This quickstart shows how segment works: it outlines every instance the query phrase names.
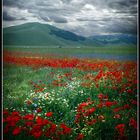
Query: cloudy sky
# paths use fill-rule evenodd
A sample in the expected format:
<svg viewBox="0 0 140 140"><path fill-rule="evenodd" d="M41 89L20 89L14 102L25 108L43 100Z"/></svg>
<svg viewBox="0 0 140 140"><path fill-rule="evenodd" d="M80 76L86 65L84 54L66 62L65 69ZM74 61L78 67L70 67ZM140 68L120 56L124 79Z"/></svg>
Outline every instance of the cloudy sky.
<svg viewBox="0 0 140 140"><path fill-rule="evenodd" d="M57 27L63 29L74 32L74 33L85 36L90 36L100 34L114 34L119 33L136 34L137 30L137 0L3 0L3 26L6 27L25 23L30 22L37 22L49 24Z"/></svg>

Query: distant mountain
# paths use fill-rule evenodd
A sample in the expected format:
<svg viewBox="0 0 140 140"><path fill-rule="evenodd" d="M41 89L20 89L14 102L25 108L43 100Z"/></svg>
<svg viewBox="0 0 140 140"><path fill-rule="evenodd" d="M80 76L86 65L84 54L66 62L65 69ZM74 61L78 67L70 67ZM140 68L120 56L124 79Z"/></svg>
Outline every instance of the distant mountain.
<svg viewBox="0 0 140 140"><path fill-rule="evenodd" d="M14 26L8 27L3 29L3 44L6 45L22 45L39 46L68 46L83 45L87 45L88 43L87 39L85 37L79 36L71 32L62 30L55 27L47 24L43 24L34 22L35 23L28 23L16 26Z"/></svg>
<svg viewBox="0 0 140 140"><path fill-rule="evenodd" d="M135 36L125 35L101 35L89 37L85 37L77 35L71 32L63 30L47 24L43 24L35 22L31 23L27 23L20 25L3 28L3 44L6 45L26 46L47 46L68 47L87 46L91 47L96 46L96 47L100 46L115 45L136 45L137 40Z"/></svg>
<svg viewBox="0 0 140 140"><path fill-rule="evenodd" d="M118 45L122 46L123 45L132 45L136 46L137 44L137 36L133 35L125 34L116 34L112 35L98 35L89 37L89 39L90 39L94 42L98 43L99 44L102 46L104 45L105 46L114 45L118 46Z"/></svg>

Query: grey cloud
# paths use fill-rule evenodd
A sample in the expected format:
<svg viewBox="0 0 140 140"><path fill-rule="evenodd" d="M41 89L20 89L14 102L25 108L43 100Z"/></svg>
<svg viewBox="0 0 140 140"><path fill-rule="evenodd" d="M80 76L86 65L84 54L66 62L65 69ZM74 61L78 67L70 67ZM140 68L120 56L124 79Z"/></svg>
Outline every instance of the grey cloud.
<svg viewBox="0 0 140 140"><path fill-rule="evenodd" d="M129 4L128 4L126 0L126 2L122 1L123 2L113 2L109 4L109 8L110 7L114 9L117 9L128 8Z"/></svg>
<svg viewBox="0 0 140 140"><path fill-rule="evenodd" d="M47 22L51 22L52 20L51 21L48 17L40 16L41 19Z"/></svg>
<svg viewBox="0 0 140 140"><path fill-rule="evenodd" d="M71 2L73 0L61 0L62 2L67 4Z"/></svg>
<svg viewBox="0 0 140 140"><path fill-rule="evenodd" d="M44 20L45 21L50 22L54 21L52 22L59 23L67 23L67 20L65 18L54 16L52 15L47 17L45 16L40 15L40 18Z"/></svg>
<svg viewBox="0 0 140 140"><path fill-rule="evenodd" d="M6 6L12 6L17 5L17 2L19 1L11 0L3 0L3 5Z"/></svg>
<svg viewBox="0 0 140 140"><path fill-rule="evenodd" d="M93 19L86 17L88 18L77 18L78 21L84 21L82 22L87 21L97 21L95 22L103 21L107 21L111 20L111 18L107 18L97 19Z"/></svg>
<svg viewBox="0 0 140 140"><path fill-rule="evenodd" d="M95 20L91 22L88 22L87 27L86 25L84 30L83 28L83 32L86 31L86 36L88 36L88 34L93 35L93 34L108 33L118 33L131 34L135 34L136 36L137 32L137 23L135 19L133 19L125 17L126 18L121 19L123 18L118 19L120 18L117 19L117 18L114 19L106 18L103 20Z"/></svg>
<svg viewBox="0 0 140 140"><path fill-rule="evenodd" d="M24 9L24 2L20 0L3 0L3 5L6 6L13 7L17 7L23 9Z"/></svg>
<svg viewBox="0 0 140 140"><path fill-rule="evenodd" d="M117 25L119 26L112 26L106 29L106 30L114 33L118 33L131 34L135 34L136 35L137 34L137 30L136 26L131 26L125 25L127 26L123 25L125 26L121 25Z"/></svg>
<svg viewBox="0 0 140 140"><path fill-rule="evenodd" d="M136 20L131 20L133 19L130 20L126 18L127 19L121 20L114 20L113 22L109 22L106 26L105 30L107 31L105 32L109 31L113 33L118 33L133 34L137 34L137 24Z"/></svg>
<svg viewBox="0 0 140 140"><path fill-rule="evenodd" d="M8 15L8 14L5 10L3 13L3 20L7 21L11 21L16 20L16 17L15 17Z"/></svg>
<svg viewBox="0 0 140 140"><path fill-rule="evenodd" d="M51 24L56 25L61 28L80 34L88 36L89 35L98 34L107 32L112 33L132 33L132 34L136 33L137 27L136 22L137 24L137 0L76 0L23 0L3 0L3 5L5 6L5 10L3 13L3 20L8 22L9 21L13 21L15 22L18 20L27 20L27 22L34 19L34 17L40 21L41 21L45 22L49 24L51 21ZM20 15L20 12L18 15L18 11L23 10L27 10L29 14L28 20L26 19L26 15L23 15L24 13ZM14 13L8 12L10 7L16 7L17 9L17 13L15 16ZM93 10L91 8L84 9L84 6L88 4L89 6L93 6L96 10L96 12L91 13L89 12ZM108 14L100 13L103 9L107 10ZM83 16L81 10L85 10L84 14ZM10 25L11 22L9 22L9 25ZM97 13L99 12L100 14Z"/></svg>
<svg viewBox="0 0 140 140"><path fill-rule="evenodd" d="M26 20L26 18L25 18L21 17L23 18L17 17L15 17L10 15L5 11L3 11L3 20L8 21L23 20Z"/></svg>
<svg viewBox="0 0 140 140"><path fill-rule="evenodd" d="M136 6L137 4L137 0L121 0L117 1L113 1L109 2L108 6L113 9L117 9L120 10L124 9L128 11L130 10L128 9L132 9L131 8Z"/></svg>
<svg viewBox="0 0 140 140"><path fill-rule="evenodd" d="M55 18L53 21L57 23L67 23L67 20L62 18Z"/></svg>

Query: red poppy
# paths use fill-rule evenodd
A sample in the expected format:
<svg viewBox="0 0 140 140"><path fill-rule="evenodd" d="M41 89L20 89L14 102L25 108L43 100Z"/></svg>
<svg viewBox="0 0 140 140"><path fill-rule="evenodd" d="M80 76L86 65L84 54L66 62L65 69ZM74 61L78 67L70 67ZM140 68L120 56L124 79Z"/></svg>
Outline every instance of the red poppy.
<svg viewBox="0 0 140 140"><path fill-rule="evenodd" d="M131 107L127 104L125 104L124 107L124 109L128 109L128 111Z"/></svg>
<svg viewBox="0 0 140 140"><path fill-rule="evenodd" d="M115 128L117 129L120 135L123 135L124 133L125 124L118 124Z"/></svg>
<svg viewBox="0 0 140 140"><path fill-rule="evenodd" d="M101 92L98 96L99 99L103 99L104 96Z"/></svg>
<svg viewBox="0 0 140 140"><path fill-rule="evenodd" d="M48 117L51 117L53 114L53 112L50 112L46 113L47 118Z"/></svg>
<svg viewBox="0 0 140 140"><path fill-rule="evenodd" d="M43 109L39 108L37 109L37 113L41 112L42 110Z"/></svg>
<svg viewBox="0 0 140 140"><path fill-rule="evenodd" d="M101 103L96 106L99 108L103 107L103 103Z"/></svg>
<svg viewBox="0 0 140 140"><path fill-rule="evenodd" d="M51 124L50 130L52 130L50 131L54 133L57 129L56 125L55 124Z"/></svg>
<svg viewBox="0 0 140 140"><path fill-rule="evenodd" d="M42 134L42 132L40 131L35 131L35 133L34 131L32 135L36 138L40 138Z"/></svg>
<svg viewBox="0 0 140 140"><path fill-rule="evenodd" d="M98 120L94 119L93 120L86 123L89 125L91 125L96 123L97 121Z"/></svg>
<svg viewBox="0 0 140 140"><path fill-rule="evenodd" d="M81 133L80 133L77 138L76 140L80 140L84 138L84 135Z"/></svg>
<svg viewBox="0 0 140 140"><path fill-rule="evenodd" d="M113 118L118 119L120 119L120 114L116 114Z"/></svg>
<svg viewBox="0 0 140 140"><path fill-rule="evenodd" d="M113 103L109 101L107 101L106 104L107 107L111 107Z"/></svg>
<svg viewBox="0 0 140 140"><path fill-rule="evenodd" d="M34 119L34 115L32 114L27 114L22 118L28 120L33 120Z"/></svg>
<svg viewBox="0 0 140 140"><path fill-rule="evenodd" d="M43 120L39 115L36 120L36 123L39 125L43 125Z"/></svg>
<svg viewBox="0 0 140 140"><path fill-rule="evenodd" d="M61 125L60 123L60 128L64 129L63 130L63 133L66 134L67 134L71 133L72 129L68 127L68 126L63 123Z"/></svg>
<svg viewBox="0 0 140 140"><path fill-rule="evenodd" d="M137 101L132 99L130 101L133 105L137 105Z"/></svg>
<svg viewBox="0 0 140 140"><path fill-rule="evenodd" d="M21 132L21 128L20 127L16 127L13 131L13 135L17 135Z"/></svg>
<svg viewBox="0 0 140 140"><path fill-rule="evenodd" d="M13 111L12 114L14 116L19 116L19 112L17 111Z"/></svg>
<svg viewBox="0 0 140 140"><path fill-rule="evenodd" d="M4 116L7 116L8 115L8 111L6 110L4 110L3 113Z"/></svg>
<svg viewBox="0 0 140 140"><path fill-rule="evenodd" d="M96 109L93 107L92 109L88 109L86 113L85 112L85 116L88 116L92 114Z"/></svg>
<svg viewBox="0 0 140 140"><path fill-rule="evenodd" d="M33 122L25 122L25 124L28 128L29 127L33 125Z"/></svg>
<svg viewBox="0 0 140 140"><path fill-rule="evenodd" d="M123 110L123 107L119 107L114 109L114 113L116 113L121 110Z"/></svg>
<svg viewBox="0 0 140 140"><path fill-rule="evenodd" d="M131 96L133 93L134 92L130 89L128 89L127 91Z"/></svg>
<svg viewBox="0 0 140 140"><path fill-rule="evenodd" d="M102 115L98 116L99 121L100 120L103 120L105 118L103 117L105 116Z"/></svg>
<svg viewBox="0 0 140 140"><path fill-rule="evenodd" d="M78 111L82 110L85 106L87 106L89 105L85 102L81 103L78 107Z"/></svg>
<svg viewBox="0 0 140 140"><path fill-rule="evenodd" d="M42 88L40 88L39 91L41 92L45 89Z"/></svg>
<svg viewBox="0 0 140 140"><path fill-rule="evenodd" d="M43 124L46 125L46 124L50 124L50 121L46 119L44 121L43 119Z"/></svg>
<svg viewBox="0 0 140 140"><path fill-rule="evenodd" d="M129 121L129 126L131 126L135 129L137 129L137 123L135 119L133 118L132 117Z"/></svg>

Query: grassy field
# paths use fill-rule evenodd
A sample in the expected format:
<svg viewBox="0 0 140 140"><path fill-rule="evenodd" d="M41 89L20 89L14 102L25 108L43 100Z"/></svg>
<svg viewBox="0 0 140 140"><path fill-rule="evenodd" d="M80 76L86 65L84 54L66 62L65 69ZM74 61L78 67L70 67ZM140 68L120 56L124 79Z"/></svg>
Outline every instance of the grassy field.
<svg viewBox="0 0 140 140"><path fill-rule="evenodd" d="M128 47L123 46L121 47L89 47L81 48L83 47L79 48L54 48L46 47L46 48L41 46L39 47L32 47L32 46L29 48L25 48L27 47L23 48L22 46L10 46L12 47L8 46L5 46L4 49L5 51L5 49L11 51L21 52L21 51L25 52L40 53L45 54L43 53L54 54L63 54L67 55L74 54L92 54L96 53L109 54L137 54L137 48L135 47L130 47L132 46Z"/></svg>
<svg viewBox="0 0 140 140"><path fill-rule="evenodd" d="M4 139L10 139L17 140L21 139L25 140L33 140L37 139L42 140L66 140L64 139L73 140L110 140L115 139L113 140L137 139L137 64L133 61L128 61L122 62L114 60L78 59L80 58L62 58L56 55L48 58L46 54L60 54L64 55L78 53L90 53L125 54L136 54L136 50L133 48L80 48L43 48L39 49L35 48L9 48L4 48L3 79L3 104L4 112L3 110L4 124Z"/></svg>

